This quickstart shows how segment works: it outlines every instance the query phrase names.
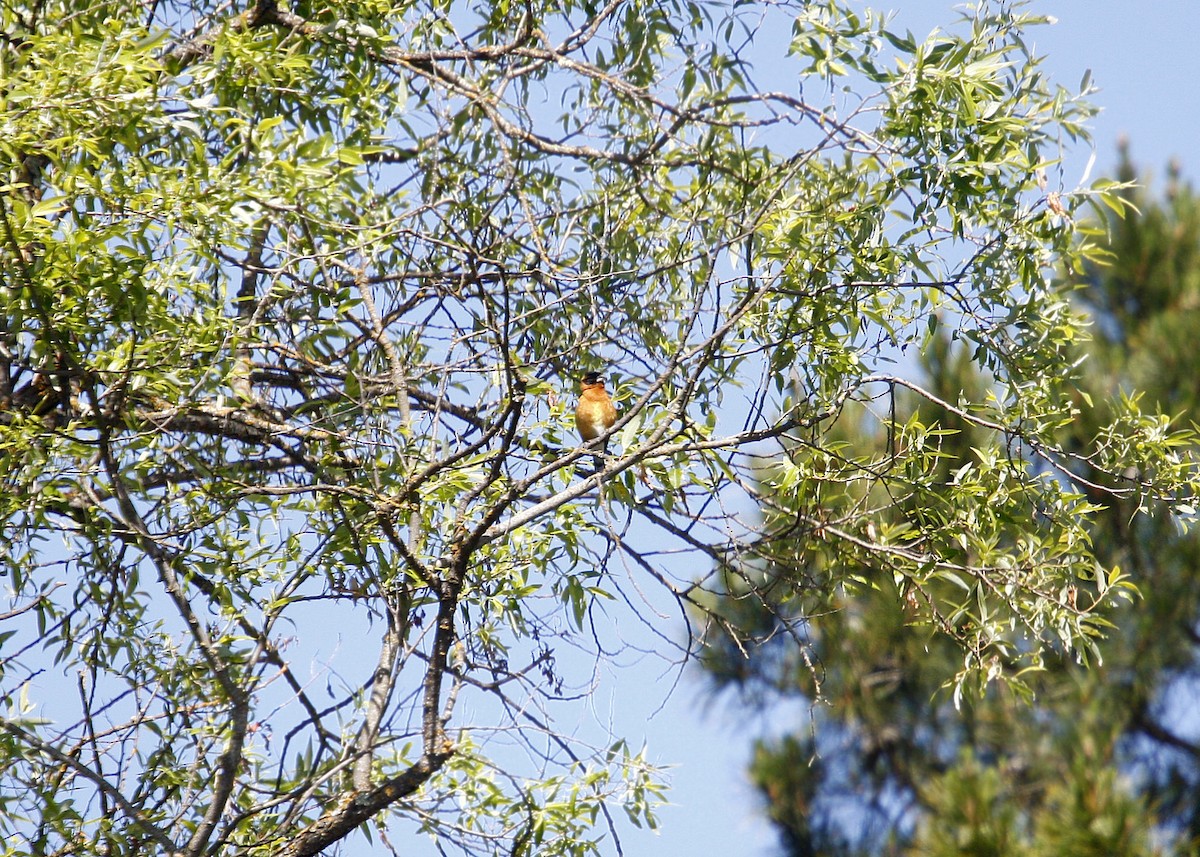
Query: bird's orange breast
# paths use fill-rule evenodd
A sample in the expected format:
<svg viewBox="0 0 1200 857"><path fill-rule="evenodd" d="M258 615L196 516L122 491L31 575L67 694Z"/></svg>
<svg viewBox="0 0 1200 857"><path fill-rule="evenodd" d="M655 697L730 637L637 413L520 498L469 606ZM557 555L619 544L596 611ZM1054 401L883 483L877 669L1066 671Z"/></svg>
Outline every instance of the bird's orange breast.
<svg viewBox="0 0 1200 857"><path fill-rule="evenodd" d="M592 387L582 391L576 413L576 426L582 438L590 440L598 436L614 424L616 420L616 409L602 388Z"/></svg>

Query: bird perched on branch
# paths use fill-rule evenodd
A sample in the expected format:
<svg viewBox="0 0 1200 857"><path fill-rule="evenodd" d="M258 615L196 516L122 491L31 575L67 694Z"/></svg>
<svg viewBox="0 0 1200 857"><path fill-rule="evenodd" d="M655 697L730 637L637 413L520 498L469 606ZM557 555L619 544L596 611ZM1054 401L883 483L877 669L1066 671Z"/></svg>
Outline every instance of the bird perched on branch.
<svg viewBox="0 0 1200 857"><path fill-rule="evenodd" d="M606 389L604 380L599 372L589 372L581 378L581 391L575 414L576 426L581 437L585 443L594 439L605 433L616 422L617 412ZM597 472L603 468L603 455L598 455L594 458ZM607 451L607 439L600 449L602 453Z"/></svg>

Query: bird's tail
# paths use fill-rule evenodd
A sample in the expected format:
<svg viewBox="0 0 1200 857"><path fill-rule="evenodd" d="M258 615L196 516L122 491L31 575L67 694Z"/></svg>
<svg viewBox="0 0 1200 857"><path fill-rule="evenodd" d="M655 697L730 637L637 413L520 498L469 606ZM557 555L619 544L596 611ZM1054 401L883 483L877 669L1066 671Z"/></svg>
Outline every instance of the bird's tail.
<svg viewBox="0 0 1200 857"><path fill-rule="evenodd" d="M600 450L600 454L593 456L596 472L601 472L604 468L608 453L608 439L606 438L601 445Z"/></svg>

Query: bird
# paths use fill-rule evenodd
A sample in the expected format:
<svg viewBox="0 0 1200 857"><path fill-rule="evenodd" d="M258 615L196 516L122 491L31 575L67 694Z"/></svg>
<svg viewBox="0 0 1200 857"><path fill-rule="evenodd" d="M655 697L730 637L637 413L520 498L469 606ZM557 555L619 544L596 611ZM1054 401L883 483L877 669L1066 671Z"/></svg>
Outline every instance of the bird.
<svg viewBox="0 0 1200 857"><path fill-rule="evenodd" d="M576 426L582 440L586 443L600 436L613 426L617 418L617 412L605 387L605 381L599 372L589 372L582 377L580 383L580 394L575 413ZM603 455L598 455L593 458L598 472L603 468ZM607 438L601 447L601 453L607 452Z"/></svg>

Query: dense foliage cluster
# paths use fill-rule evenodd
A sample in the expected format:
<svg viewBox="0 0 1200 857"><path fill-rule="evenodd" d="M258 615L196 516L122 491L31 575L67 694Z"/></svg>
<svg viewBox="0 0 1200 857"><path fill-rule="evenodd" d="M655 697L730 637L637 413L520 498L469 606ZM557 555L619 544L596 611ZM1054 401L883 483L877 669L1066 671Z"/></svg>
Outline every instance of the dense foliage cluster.
<svg viewBox="0 0 1200 857"><path fill-rule="evenodd" d="M833 583L803 602L747 610L743 598L724 607L762 642L748 657L726 642L706 661L719 685L736 684L761 706L764 689L813 700L812 721L779 741L759 744L752 770L790 855L988 854L1075 857L1195 853L1200 839L1200 746L1193 737L1191 705L1200 683L1196 533L1180 526L1190 504L1169 505L1114 493L1112 476L1092 466L1088 456L1114 416L1114 404L1138 395L1141 407L1175 428L1192 426L1198 419L1194 333L1200 326L1200 199L1172 173L1163 201L1132 183L1136 173L1126 157L1120 169L1125 217L1108 212L1079 231L1107 248L1108 258L1062 276L1062 292L1091 318L1091 335L1078 345L1077 418L1060 429L1060 447L1071 452L1059 477L1074 479L1101 511L1088 524L1099 568L1120 569L1137 585L1137 598L1112 605L1094 659L1082 661L1069 651L1049 653L1038 671L1026 674L1023 694L1000 687L957 708L942 685L961 660L958 648L911 620L920 614L909 598L879 583L883 568L819 553L804 532L790 530L791 555L779 557L772 571L785 579L822 577ZM982 449L995 456L1006 439L941 405L909 394L897 406L906 422L936 426L942 453L935 465L945 484ZM943 340L927 352L923 365L931 389L947 402L959 394L981 396L989 386L964 351ZM844 432L846 448L861 454L887 445L887 433ZM784 616L802 625L808 646L797 649L769 633ZM892 521L927 512L928 507L894 506L888 514Z"/></svg>

